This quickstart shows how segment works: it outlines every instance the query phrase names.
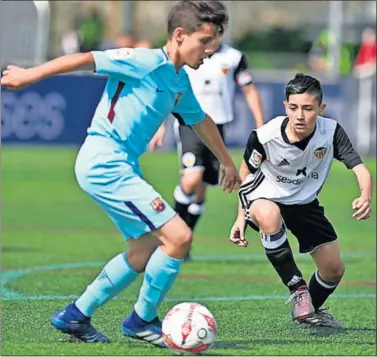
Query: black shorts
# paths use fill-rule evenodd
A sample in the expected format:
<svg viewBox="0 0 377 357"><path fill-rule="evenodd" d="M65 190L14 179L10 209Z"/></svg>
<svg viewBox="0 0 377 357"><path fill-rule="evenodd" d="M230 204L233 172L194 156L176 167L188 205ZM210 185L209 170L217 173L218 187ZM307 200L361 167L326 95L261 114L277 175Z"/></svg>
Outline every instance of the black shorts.
<svg viewBox="0 0 377 357"><path fill-rule="evenodd" d="M301 205L286 205L274 202L279 206L282 218L283 218L285 225L298 240L300 253L310 253L314 251L314 249L320 246L331 242L337 240L337 235L332 225L325 215L324 209L316 198L315 200L310 203ZM259 228L254 223L248 219L247 222L253 229L259 232Z"/></svg>
<svg viewBox="0 0 377 357"><path fill-rule="evenodd" d="M198 169L203 171L203 181L210 185L217 185L219 180L219 169L220 165L217 159L211 151L205 145L190 126L179 125L177 121L175 124L176 137L178 149L178 154L180 158L181 168L183 170ZM224 125L217 125L217 127L223 139L224 139Z"/></svg>

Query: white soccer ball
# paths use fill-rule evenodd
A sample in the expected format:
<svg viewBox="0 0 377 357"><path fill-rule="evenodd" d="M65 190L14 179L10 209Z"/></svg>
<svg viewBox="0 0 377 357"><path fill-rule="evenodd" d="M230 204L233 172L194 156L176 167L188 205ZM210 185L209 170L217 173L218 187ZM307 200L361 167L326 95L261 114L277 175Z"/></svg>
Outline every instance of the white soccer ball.
<svg viewBox="0 0 377 357"><path fill-rule="evenodd" d="M214 317L208 309L202 305L197 303L184 302L173 307L167 314L162 323L162 327L163 337L166 344L174 353L179 354L189 353L190 354L196 354L201 353L213 347L216 340L217 332L217 325Z"/></svg>

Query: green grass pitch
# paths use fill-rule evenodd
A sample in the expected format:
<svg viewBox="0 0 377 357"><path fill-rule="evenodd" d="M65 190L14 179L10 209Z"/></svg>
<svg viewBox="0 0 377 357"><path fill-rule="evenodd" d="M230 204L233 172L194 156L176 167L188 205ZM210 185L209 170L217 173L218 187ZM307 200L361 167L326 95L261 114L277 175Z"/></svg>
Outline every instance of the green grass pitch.
<svg viewBox="0 0 377 357"><path fill-rule="evenodd" d="M93 319L95 326L111 338L113 343L106 345L90 345L58 341L64 336L53 330L49 323L49 316L84 290L108 259L126 249L126 244L109 219L76 184L73 170L76 150L71 148L30 148L6 147L2 150L2 336L1 355L171 355L170 351L157 349L143 343L127 339L120 333L120 321L131 309L137 295L140 279L130 288L97 312ZM228 243L228 235L236 213L237 199L235 194L224 193L220 188L209 189L207 211L199 223L193 248L194 261L183 265L182 272L174 287L161 307L161 317L177 302L194 300L203 303L214 313L219 326L218 340L214 349L208 351L207 355L376 355L376 234L375 201L373 208L373 219L357 223L352 217L351 201L359 194L355 176L340 163L335 163L320 198L340 237L340 242L346 267L344 281L327 304L332 312L346 327L340 331L321 330L296 326L290 320L290 307L283 305L288 294L264 255L258 235L250 229L247 233L250 244L246 250ZM178 178L178 160L174 153L147 154L142 160L143 170L147 179L171 202L173 190ZM302 271L308 281L314 270L314 264L308 256L297 255L297 246L294 236L289 237ZM366 162L375 177L375 159ZM233 155L238 165L241 156L237 153Z"/></svg>

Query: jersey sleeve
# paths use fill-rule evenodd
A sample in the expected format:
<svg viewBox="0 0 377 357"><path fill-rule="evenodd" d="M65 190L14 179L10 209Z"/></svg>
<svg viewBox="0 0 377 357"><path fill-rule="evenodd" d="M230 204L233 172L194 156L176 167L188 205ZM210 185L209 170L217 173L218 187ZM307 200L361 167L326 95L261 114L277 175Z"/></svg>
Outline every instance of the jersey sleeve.
<svg viewBox="0 0 377 357"><path fill-rule="evenodd" d="M205 115L193 92L191 85L189 85L189 89L183 94L178 94L176 100L176 104L172 113L178 120L181 125L193 125L198 123L204 120Z"/></svg>
<svg viewBox="0 0 377 357"><path fill-rule="evenodd" d="M333 140L334 150L334 158L344 163L347 168L350 169L362 163L362 161L358 153L355 151L349 138L342 126L338 123L336 127Z"/></svg>
<svg viewBox="0 0 377 357"><path fill-rule="evenodd" d="M240 61L237 67L234 72L234 80L237 84L241 86L245 86L252 83L253 79L250 72L247 59L245 55L246 54L242 54Z"/></svg>
<svg viewBox="0 0 377 357"><path fill-rule="evenodd" d="M119 80L124 81L132 79L139 80L143 78L150 70L151 64L146 57L146 52L143 59L142 52L131 48L120 48L118 49L114 49L103 51L93 51L91 52L94 58L95 63L96 73L110 76Z"/></svg>
<svg viewBox="0 0 377 357"><path fill-rule="evenodd" d="M243 157L245 162L247 165L249 170L252 174L256 172L259 168L261 164L266 158L266 153L263 146L260 142L256 131L254 129L250 135L248 139L247 143Z"/></svg>

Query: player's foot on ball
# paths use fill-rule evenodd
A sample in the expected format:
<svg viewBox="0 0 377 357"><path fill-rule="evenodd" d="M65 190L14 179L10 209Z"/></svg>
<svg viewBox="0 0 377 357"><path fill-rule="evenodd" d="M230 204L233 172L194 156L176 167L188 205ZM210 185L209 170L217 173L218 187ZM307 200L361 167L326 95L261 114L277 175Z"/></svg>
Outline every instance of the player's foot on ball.
<svg viewBox="0 0 377 357"><path fill-rule="evenodd" d="M83 315L73 302L64 308L58 311L51 317L50 321L54 328L64 333L69 334L74 337L83 342L90 343L105 343L110 342L109 338L99 332L92 326L90 318Z"/></svg>
<svg viewBox="0 0 377 357"><path fill-rule="evenodd" d="M293 302L293 307L291 313L292 320L297 321L301 323L306 323L306 319L313 316L315 311L308 288L306 287L301 287L294 291L286 302L286 304Z"/></svg>
<svg viewBox="0 0 377 357"><path fill-rule="evenodd" d="M145 322L133 311L128 317L124 319L121 325L121 330L124 335L132 338L145 341L157 347L165 348L167 347L163 339L162 334L162 325L161 321L157 317L150 322Z"/></svg>

